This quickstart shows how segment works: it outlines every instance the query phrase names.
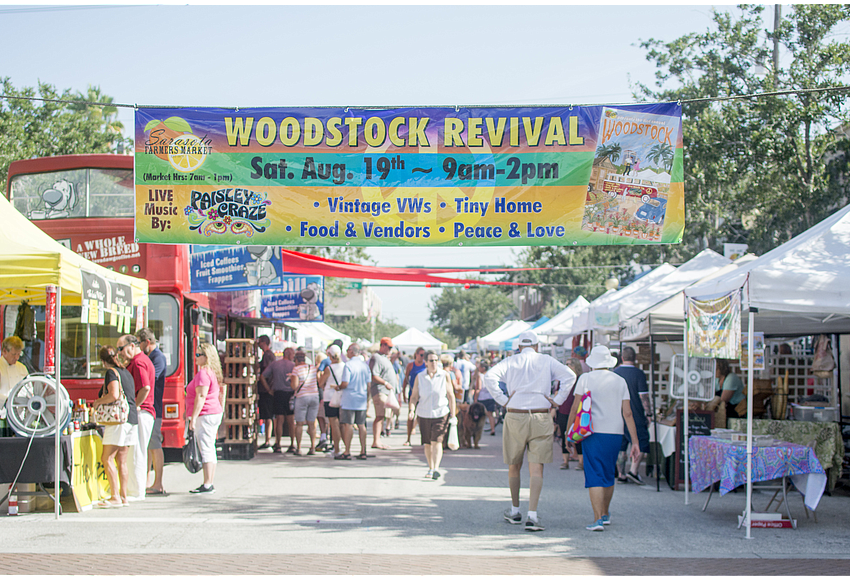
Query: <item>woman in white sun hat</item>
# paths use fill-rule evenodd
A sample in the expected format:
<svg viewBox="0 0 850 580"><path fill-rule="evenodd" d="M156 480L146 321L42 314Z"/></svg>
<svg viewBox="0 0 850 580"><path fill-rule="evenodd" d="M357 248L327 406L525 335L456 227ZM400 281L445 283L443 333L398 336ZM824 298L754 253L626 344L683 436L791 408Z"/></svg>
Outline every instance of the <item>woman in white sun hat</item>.
<svg viewBox="0 0 850 580"><path fill-rule="evenodd" d="M613 495L616 475L616 463L624 433L624 422L634 442L637 438L636 426L631 411L629 390L625 380L610 370L617 365L617 361L606 346L595 345L585 361L593 371L582 374L576 382L574 402L567 425L572 425L581 404L582 397L587 391L591 391L591 423L593 433L582 440L585 480L585 486L588 490L594 514L594 522L586 527L589 531L604 531L604 526L611 523L609 508Z"/></svg>

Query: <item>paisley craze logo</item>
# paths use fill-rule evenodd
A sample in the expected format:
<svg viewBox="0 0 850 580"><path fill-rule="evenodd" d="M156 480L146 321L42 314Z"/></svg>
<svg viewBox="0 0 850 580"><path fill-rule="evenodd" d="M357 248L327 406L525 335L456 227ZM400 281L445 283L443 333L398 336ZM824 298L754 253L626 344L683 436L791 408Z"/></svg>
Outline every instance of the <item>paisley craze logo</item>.
<svg viewBox="0 0 850 580"><path fill-rule="evenodd" d="M145 143L145 153L153 154L161 159L168 161L173 168L182 173L192 173L202 166L208 154L212 152L211 140L207 138L202 139L193 134L191 127L188 122L179 117L170 117L162 121L157 119L151 120L145 127L145 132L150 134L148 139Z"/></svg>
<svg viewBox="0 0 850 580"><path fill-rule="evenodd" d="M190 204L183 209L188 219L191 231L197 231L207 237L217 234L231 233L252 238L255 232L263 233L271 223L267 216L267 206L271 205L265 192L256 192L240 188L228 188L209 192L192 190Z"/></svg>

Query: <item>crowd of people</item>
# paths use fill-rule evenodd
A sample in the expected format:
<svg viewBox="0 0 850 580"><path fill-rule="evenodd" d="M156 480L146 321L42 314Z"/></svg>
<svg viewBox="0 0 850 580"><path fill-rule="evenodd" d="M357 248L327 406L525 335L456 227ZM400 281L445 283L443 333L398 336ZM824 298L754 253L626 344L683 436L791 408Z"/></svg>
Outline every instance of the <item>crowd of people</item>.
<svg viewBox="0 0 850 580"><path fill-rule="evenodd" d="M537 509L543 485L543 467L553 460L554 437L560 439L563 470L574 460L583 472L595 520L586 529L599 532L611 524L610 507L615 481L644 485L639 473L642 459L649 450L647 385L645 375L635 365L635 350L624 346L620 361L599 344L589 352L579 345L566 365L538 351L538 338L532 330L520 334L518 352L503 359L444 354L418 347L408 361L387 337L368 352L353 342L343 352L341 340L334 342L312 360L304 350L287 347L277 359L268 336L261 336L255 341L262 355L257 364L258 408L262 442L259 447L282 455L284 434L289 438L286 453L296 456L326 453L338 461L369 459L371 450L389 449L384 439L399 426L403 408L407 411L405 447L417 442L412 438L418 428L427 463L425 477L436 481L451 428L457 428L459 415L481 405L479 437L486 422L492 437L502 422L503 461L507 466L511 504L503 519L533 532L545 530ZM102 460L112 495L96 506L110 509L165 492L162 481L162 403L166 363L151 329L119 337L116 346L104 346L99 353L106 374L94 408L126 398L130 410L125 423L104 427ZM212 344L200 343L195 356L197 371L186 388L186 422L199 446L204 481L190 493L214 493L217 437L227 393L218 352ZM590 392L593 434L579 442L570 436L570 429ZM530 491L527 515L523 519L519 502L522 464L527 459ZM3 341L3 377L15 370L15 343ZM367 415L370 405L373 411L371 446L368 440ZM466 443L478 447L477 437Z"/></svg>
<svg viewBox="0 0 850 580"><path fill-rule="evenodd" d="M520 334L518 352L501 360L479 357L474 363L463 350L455 356L417 348L407 363L390 338L383 338L370 353L352 342L343 353L341 341L334 342L312 362L304 351L287 347L279 360L269 356L269 337L261 336L256 343L264 353L259 363L260 418L264 425L264 442L258 447L282 454L281 440L285 423L289 437L288 454L303 455L302 437L305 426L309 440L306 456L325 451L336 460L368 459L367 409L373 408L371 449L388 449L382 438L398 425L402 407L408 409L405 446L410 446L417 427L428 466L425 478L438 479L449 430L458 424L458 413L480 403L483 408L481 424L488 423L490 435L495 436L497 423L503 421L503 461L508 467L508 483L512 503L503 518L511 524L524 524L527 531L544 531L537 508L542 488L543 465L552 462L554 437L560 438L564 470L573 459L584 475L595 519L586 529L601 532L611 521L609 510L615 482L645 484L639 475L641 460L649 450L647 381L644 373L635 366L635 350L624 346L619 360L599 344L589 353L581 346L575 347L568 365L538 352L538 338L532 330ZM587 392L592 392L593 435L575 443L567 436ZM522 517L519 500L522 464L527 456L530 494L526 518ZM352 448L356 429L359 448Z"/></svg>
<svg viewBox="0 0 850 580"><path fill-rule="evenodd" d="M129 334L119 337L115 346L105 346L100 349L99 356L105 371L104 382L97 399L91 403L94 409L126 398L128 410L125 422L104 425L102 454L101 459L112 496L94 504L100 508L116 508L126 506L131 502L144 500L148 495L167 495L163 485L162 417L166 367L165 356L158 347L155 335L149 328L142 328L135 335ZM190 493L213 493L216 462L216 437L222 418L226 392L218 353L212 344L201 343L195 354L198 371L186 387L187 427L193 432L198 443L203 467L203 483ZM148 484L152 472L154 480Z"/></svg>

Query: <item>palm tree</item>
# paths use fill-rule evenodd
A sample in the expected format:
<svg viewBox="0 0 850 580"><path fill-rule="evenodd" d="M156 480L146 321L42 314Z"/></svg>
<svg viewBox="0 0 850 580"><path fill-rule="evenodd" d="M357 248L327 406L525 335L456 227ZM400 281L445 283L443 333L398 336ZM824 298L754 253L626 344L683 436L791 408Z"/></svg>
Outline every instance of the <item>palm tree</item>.
<svg viewBox="0 0 850 580"><path fill-rule="evenodd" d="M616 163L622 153L622 149L619 143L612 143L605 145L601 145L597 148L596 153L597 158L606 158L610 159L612 163Z"/></svg>
<svg viewBox="0 0 850 580"><path fill-rule="evenodd" d="M662 166L667 172L671 171L674 153L671 145L666 143L660 143L653 146L647 156L647 160L653 163L657 166Z"/></svg>

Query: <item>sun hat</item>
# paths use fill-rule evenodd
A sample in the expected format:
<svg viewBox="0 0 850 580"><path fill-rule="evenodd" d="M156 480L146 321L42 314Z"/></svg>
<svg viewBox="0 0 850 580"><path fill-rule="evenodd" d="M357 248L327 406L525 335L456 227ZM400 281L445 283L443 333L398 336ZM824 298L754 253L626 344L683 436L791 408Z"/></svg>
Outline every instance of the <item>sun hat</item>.
<svg viewBox="0 0 850 580"><path fill-rule="evenodd" d="M613 356L612 356L608 347L601 345L595 345L592 349L585 362L591 369L606 368L614 368L617 364L617 359Z"/></svg>
<svg viewBox="0 0 850 580"><path fill-rule="evenodd" d="M341 355L341 351L340 347L335 344L331 344L327 349L326 352L330 355L335 357L339 357Z"/></svg>
<svg viewBox="0 0 850 580"><path fill-rule="evenodd" d="M518 338L518 348L537 345L539 341L538 337L535 332L531 330L528 330L521 332Z"/></svg>

